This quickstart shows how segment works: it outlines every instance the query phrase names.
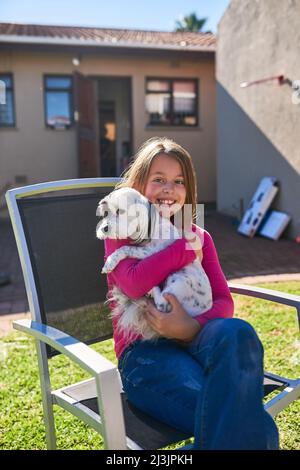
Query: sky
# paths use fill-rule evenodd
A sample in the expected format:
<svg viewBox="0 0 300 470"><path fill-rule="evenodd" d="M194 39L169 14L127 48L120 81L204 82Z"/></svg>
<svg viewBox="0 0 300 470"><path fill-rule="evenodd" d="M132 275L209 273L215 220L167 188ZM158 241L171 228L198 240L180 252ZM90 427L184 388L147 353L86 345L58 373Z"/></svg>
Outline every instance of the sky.
<svg viewBox="0 0 300 470"><path fill-rule="evenodd" d="M104 27L169 31L174 30L176 20L191 13L195 12L199 18L208 18L203 30L217 31L217 25L231 0L39 0L0 0L0 22L15 22L20 23L43 24Z"/></svg>

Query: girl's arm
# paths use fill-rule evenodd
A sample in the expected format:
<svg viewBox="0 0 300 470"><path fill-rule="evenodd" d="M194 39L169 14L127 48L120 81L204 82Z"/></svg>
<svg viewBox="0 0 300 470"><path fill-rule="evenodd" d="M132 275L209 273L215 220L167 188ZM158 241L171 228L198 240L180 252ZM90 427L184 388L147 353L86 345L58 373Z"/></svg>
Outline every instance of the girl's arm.
<svg viewBox="0 0 300 470"><path fill-rule="evenodd" d="M204 231L203 259L202 265L207 274L211 284L213 299L213 305L211 309L205 313L195 317L191 317L183 308L174 295L169 294L167 297L172 306L172 310L167 315L159 311L155 306L153 302L148 301L148 309L145 315L149 325L162 336L186 342L191 342L201 329L206 322L215 318L222 318L232 317L234 308L233 301L225 278L221 268L213 241L210 235ZM202 233L198 233L201 237Z"/></svg>
<svg viewBox="0 0 300 470"><path fill-rule="evenodd" d="M203 257L202 265L209 279L211 285L213 300L213 304L212 308L203 314L194 317L202 326L208 321L215 318L229 318L233 316L234 310L234 303L221 267L219 261L215 246L211 236L208 232L205 232L204 238Z"/></svg>
<svg viewBox="0 0 300 470"><path fill-rule="evenodd" d="M121 261L114 270L109 275L110 279L129 297L135 299L143 296L150 291L153 287L157 286L162 282L172 273L183 268L186 265L192 262L197 258L195 252L189 245L186 239L183 238L176 241L163 250L148 257L143 260L139 260L132 258L128 258ZM118 248L128 244L128 240L117 240L107 239L105 242L105 251L106 257Z"/></svg>

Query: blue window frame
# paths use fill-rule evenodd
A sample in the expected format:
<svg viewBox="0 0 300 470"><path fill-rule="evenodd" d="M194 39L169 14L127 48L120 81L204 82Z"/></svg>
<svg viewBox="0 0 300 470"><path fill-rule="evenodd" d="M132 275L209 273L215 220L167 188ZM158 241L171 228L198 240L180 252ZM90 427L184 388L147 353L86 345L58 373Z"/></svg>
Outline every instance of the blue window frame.
<svg viewBox="0 0 300 470"><path fill-rule="evenodd" d="M13 78L12 74L9 73L5 74L0 74L1 97L0 106L0 127L15 127L16 123L15 122L15 117L14 94L14 89Z"/></svg>
<svg viewBox="0 0 300 470"><path fill-rule="evenodd" d="M55 129L63 129L70 128L73 124L73 81L72 76L52 75L46 75L44 78L44 86L45 120L46 126Z"/></svg>

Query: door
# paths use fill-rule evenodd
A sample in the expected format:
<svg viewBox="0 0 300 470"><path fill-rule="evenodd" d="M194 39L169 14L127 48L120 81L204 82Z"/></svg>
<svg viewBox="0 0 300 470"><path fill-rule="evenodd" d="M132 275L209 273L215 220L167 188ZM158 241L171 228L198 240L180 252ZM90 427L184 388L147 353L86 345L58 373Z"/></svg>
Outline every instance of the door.
<svg viewBox="0 0 300 470"><path fill-rule="evenodd" d="M95 177L99 175L97 136L96 127L96 107L95 84L93 80L75 71L74 76L74 97L75 107L74 118L76 123L78 158L79 178Z"/></svg>
<svg viewBox="0 0 300 470"><path fill-rule="evenodd" d="M114 177L117 175L116 154L116 121L115 102L111 101L107 101L101 100L99 103L99 113L100 135L100 158L101 176L110 177Z"/></svg>
<svg viewBox="0 0 300 470"><path fill-rule="evenodd" d="M101 176L119 176L127 166L131 157L132 149L132 132L131 93L131 77L126 77L106 76L95 79L98 86L98 121L99 129L98 133L99 137L99 164L101 171Z"/></svg>

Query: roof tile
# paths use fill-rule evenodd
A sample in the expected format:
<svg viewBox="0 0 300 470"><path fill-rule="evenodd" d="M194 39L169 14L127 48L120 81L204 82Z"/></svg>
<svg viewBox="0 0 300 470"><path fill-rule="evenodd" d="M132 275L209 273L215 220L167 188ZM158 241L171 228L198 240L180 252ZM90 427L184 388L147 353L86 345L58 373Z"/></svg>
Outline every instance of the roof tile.
<svg viewBox="0 0 300 470"><path fill-rule="evenodd" d="M122 43L122 46L129 46L162 48L162 49L170 47L188 50L189 49L201 51L215 51L216 41L215 35L211 33L181 32L170 32L105 28L70 26L41 25L8 23L0 23L0 35L8 36L12 36L44 38L52 38L64 40L70 40L75 39L83 41L94 41L98 44L103 42L105 44L115 44Z"/></svg>

